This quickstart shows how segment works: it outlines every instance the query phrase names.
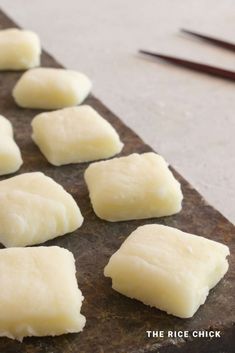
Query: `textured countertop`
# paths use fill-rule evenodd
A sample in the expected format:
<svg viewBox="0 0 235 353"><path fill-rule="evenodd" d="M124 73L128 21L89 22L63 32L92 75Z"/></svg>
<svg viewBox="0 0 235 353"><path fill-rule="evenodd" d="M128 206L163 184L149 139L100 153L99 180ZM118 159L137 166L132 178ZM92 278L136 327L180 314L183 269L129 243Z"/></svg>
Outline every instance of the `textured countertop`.
<svg viewBox="0 0 235 353"><path fill-rule="evenodd" d="M197 30L208 34L212 34L235 42L234 34L235 24L234 20L235 4L234 0L224 0L220 2L197 0L149 0L144 2L140 0L101 0L97 1L87 0L49 0L34 1L24 0L0 0L0 7L23 27L34 30L40 35L43 46L67 67L85 72L94 82L93 93L97 96L127 124L133 129L149 144L160 153L215 207L234 223L235 216L235 83L225 81L171 66L165 63L146 59L136 54L139 48L148 49L184 57L235 70L235 54L184 36L178 32L180 27Z"/></svg>

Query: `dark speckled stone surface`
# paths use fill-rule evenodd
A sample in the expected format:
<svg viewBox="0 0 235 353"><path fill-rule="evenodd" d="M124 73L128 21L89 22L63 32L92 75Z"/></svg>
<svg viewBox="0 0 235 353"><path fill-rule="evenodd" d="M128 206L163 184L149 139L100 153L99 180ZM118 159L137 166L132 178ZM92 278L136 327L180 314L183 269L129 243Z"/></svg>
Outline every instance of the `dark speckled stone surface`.
<svg viewBox="0 0 235 353"><path fill-rule="evenodd" d="M98 219L92 211L83 177L84 171L88 164L71 165L60 167L55 167L49 164L41 154L30 138L31 132L30 121L39 112L34 110L22 109L16 106L11 95L12 88L22 73L16 72L0 72L0 113L8 118L13 123L16 140L20 147L23 155L24 164L18 174L28 172L40 170L60 183L70 192L78 203L85 218L83 226L77 231L49 242L45 245L59 245L72 251L76 259L78 283L85 297L81 312L87 317L87 323L83 332L79 334L69 334L58 337L28 338L21 343L5 338L0 338L0 353L144 353L151 352L168 353L189 352L226 353L235 352L235 343L234 339L235 305L234 297L235 291L235 261L234 257L235 243L234 237L235 233L234 226L230 223L217 211L206 203L197 191L175 171L173 172L182 185L184 196L183 210L178 215L159 219L113 223L106 222ZM227 244L231 251L229 271L224 278L211 292L204 306L202 306L192 319L183 320L166 314L156 309L148 307L139 302L124 297L112 290L111 281L103 276L103 269L112 253L116 251L125 238L138 226L148 223L159 223L179 228L185 231L195 233ZM125 146L122 155L126 155L134 152L143 152L152 150L135 133L128 128L105 106L92 95L86 101L101 113L118 131ZM221 338L208 340L204 339L159 339L155 338L147 339L146 330L187 330L192 331L198 329L216 329L221 330ZM62 67L50 56L44 52L42 56L42 66L53 67ZM0 12L0 28L16 26L4 13Z"/></svg>

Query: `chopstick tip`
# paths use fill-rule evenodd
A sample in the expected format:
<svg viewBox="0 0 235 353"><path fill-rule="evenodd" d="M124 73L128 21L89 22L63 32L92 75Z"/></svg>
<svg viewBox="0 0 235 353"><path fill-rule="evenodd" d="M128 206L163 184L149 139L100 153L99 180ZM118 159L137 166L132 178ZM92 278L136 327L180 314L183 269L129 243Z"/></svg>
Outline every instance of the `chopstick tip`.
<svg viewBox="0 0 235 353"><path fill-rule="evenodd" d="M192 32L184 28L180 28L180 30L179 28L180 32L184 33L191 34Z"/></svg>

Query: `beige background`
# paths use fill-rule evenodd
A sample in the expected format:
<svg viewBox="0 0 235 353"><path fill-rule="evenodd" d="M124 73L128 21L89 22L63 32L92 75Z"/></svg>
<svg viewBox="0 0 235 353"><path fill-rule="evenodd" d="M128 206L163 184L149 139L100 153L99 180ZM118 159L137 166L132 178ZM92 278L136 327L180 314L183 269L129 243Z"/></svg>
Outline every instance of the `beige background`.
<svg viewBox="0 0 235 353"><path fill-rule="evenodd" d="M203 43L195 39L191 39L179 33L180 27L197 30L231 40L235 42L235 0L229 0L106 0L50 0L0 0L0 6L21 25L26 28L35 30L40 36L44 47L67 67L83 71L91 77L94 83L94 93L145 140L160 153L204 195L206 199L232 221L235 222L235 190L234 186L235 174L235 83L209 77L171 66L164 63L145 59L136 53L139 47L185 57L235 70L235 54Z"/></svg>

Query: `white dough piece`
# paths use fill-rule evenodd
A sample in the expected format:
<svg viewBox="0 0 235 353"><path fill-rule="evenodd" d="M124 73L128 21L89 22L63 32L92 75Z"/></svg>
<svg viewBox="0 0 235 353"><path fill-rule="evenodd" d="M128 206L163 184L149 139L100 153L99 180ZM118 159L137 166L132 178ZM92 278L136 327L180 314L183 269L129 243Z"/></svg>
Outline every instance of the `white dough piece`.
<svg viewBox="0 0 235 353"><path fill-rule="evenodd" d="M11 124L10 121L1 115L0 116L0 175L4 175L16 172L19 169L23 162L22 160L21 153L18 146L17 145L14 140L13 133L13 129Z"/></svg>
<svg viewBox="0 0 235 353"><path fill-rule="evenodd" d="M37 34L31 31L14 28L9 28L11 29L0 30L0 70L23 70L39 66L40 62L40 58L41 50L40 40Z"/></svg>
<svg viewBox="0 0 235 353"><path fill-rule="evenodd" d="M25 108L46 109L58 109L81 104L90 92L92 84L88 77L81 73L70 70L50 68L35 68L37 69L32 69L23 74L16 84L13 90L13 97L18 105Z"/></svg>
<svg viewBox="0 0 235 353"><path fill-rule="evenodd" d="M42 243L50 239L72 232L81 226L83 219L79 208L72 196L64 190L62 186L49 177L40 172L33 172L19 175L0 182L0 241L4 246L9 247L24 246L38 244Z"/></svg>
<svg viewBox="0 0 235 353"><path fill-rule="evenodd" d="M105 276L112 278L112 285L115 290L131 298L137 299L148 305L153 306L181 318L191 318L201 305L204 304L210 289L218 283L228 270L228 263L225 257L229 255L229 248L223 244L198 236L183 232L177 229L156 224L152 224L139 227L131 234L121 246L119 250L110 258L109 262L104 271Z"/></svg>
<svg viewBox="0 0 235 353"><path fill-rule="evenodd" d="M82 331L86 321L84 316L80 314L83 297L81 292L78 287L76 277L75 261L72 253L64 248L55 246L51 247L41 247L0 249L0 285L1 289L0 294L0 337L4 336L22 341L24 337L31 336L53 336L62 334Z"/></svg>
<svg viewBox="0 0 235 353"><path fill-rule="evenodd" d="M33 133L32 138L50 163L57 166L72 163L77 163L108 158L120 152L123 146L117 133L110 123L103 118L90 106L85 105L78 107L74 107L40 114L35 117L32 122Z"/></svg>
<svg viewBox="0 0 235 353"><path fill-rule="evenodd" d="M94 211L98 217L110 221L121 221L135 219L140 219L165 216L175 214L181 210L181 202L183 197L179 182L175 179L163 157L153 152L141 154L135 153L125 157L115 158L111 160L98 162L91 164L85 172L85 178L89 191L91 201Z"/></svg>

